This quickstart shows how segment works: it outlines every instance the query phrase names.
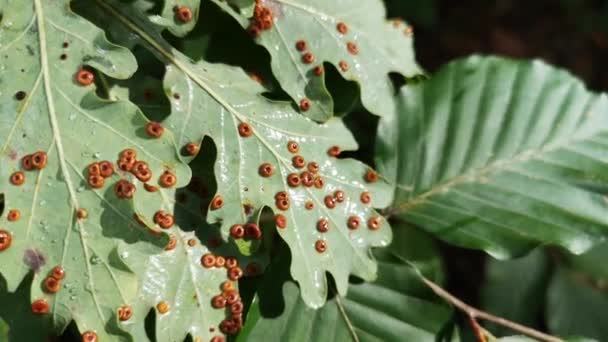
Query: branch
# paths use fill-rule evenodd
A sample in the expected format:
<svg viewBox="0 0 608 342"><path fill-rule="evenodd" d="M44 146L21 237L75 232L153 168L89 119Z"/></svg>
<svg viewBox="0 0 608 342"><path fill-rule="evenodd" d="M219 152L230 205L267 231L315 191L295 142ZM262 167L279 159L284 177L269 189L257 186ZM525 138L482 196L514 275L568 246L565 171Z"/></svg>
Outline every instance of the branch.
<svg viewBox="0 0 608 342"><path fill-rule="evenodd" d="M434 293L452 305L466 313L472 322L476 322L477 318L492 322L503 326L520 333L544 342L563 342L565 341L559 338L522 325L508 320L477 309L465 303L422 275L418 274L425 284L431 288Z"/></svg>

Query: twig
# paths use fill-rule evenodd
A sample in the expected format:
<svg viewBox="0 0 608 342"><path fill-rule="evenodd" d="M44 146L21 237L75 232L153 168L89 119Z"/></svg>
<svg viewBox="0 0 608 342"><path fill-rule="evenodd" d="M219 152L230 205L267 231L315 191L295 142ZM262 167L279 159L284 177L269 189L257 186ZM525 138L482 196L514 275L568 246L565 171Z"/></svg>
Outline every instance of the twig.
<svg viewBox="0 0 608 342"><path fill-rule="evenodd" d="M512 330L544 342L563 342L565 341L559 338L522 325L508 320L477 309L465 303L448 292L435 283L426 278L420 274L420 277L424 283L432 289L434 293L467 314L471 320L472 324L476 323L477 318L496 323Z"/></svg>
<svg viewBox="0 0 608 342"><path fill-rule="evenodd" d="M484 330L479 324L475 318L471 316L469 316L469 323L470 323L477 338L477 342L487 342L486 336L485 335Z"/></svg>

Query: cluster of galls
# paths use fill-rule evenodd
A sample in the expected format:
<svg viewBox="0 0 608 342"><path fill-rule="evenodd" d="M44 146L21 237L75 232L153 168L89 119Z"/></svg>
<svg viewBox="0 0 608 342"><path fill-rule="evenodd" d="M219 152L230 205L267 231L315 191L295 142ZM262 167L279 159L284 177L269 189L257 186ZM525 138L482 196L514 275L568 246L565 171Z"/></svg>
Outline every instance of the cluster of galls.
<svg viewBox="0 0 608 342"><path fill-rule="evenodd" d="M242 315L244 307L239 294L231 281L222 282L221 288L222 292L212 298L212 306L216 309L226 309L229 318L224 319L220 324L220 330L226 334L236 334L241 328L243 324L243 319Z"/></svg>
<svg viewBox="0 0 608 342"><path fill-rule="evenodd" d="M47 154L41 150L34 153L26 155L21 159L21 166L24 171L32 171L41 170L45 168L47 164ZM0 230L0 252L9 248L12 243L12 234L6 230ZM25 174L21 171L16 171L10 175L10 183L15 186L20 186L24 184L26 180ZM19 209L10 209L7 213L7 220L10 222L18 221L21 217L21 213Z"/></svg>
<svg viewBox="0 0 608 342"><path fill-rule="evenodd" d="M230 232L231 236L235 239L240 239L247 238L253 240L262 240L262 232L259 226L255 223L248 223L244 225L244 226L240 224L236 224L230 227Z"/></svg>
<svg viewBox="0 0 608 342"><path fill-rule="evenodd" d="M300 173L291 173L287 175L286 183L291 187L294 188L301 186L323 189L325 184L323 178L317 174L319 171L319 166L317 162L312 161L307 164L305 158L298 154L300 148L298 143L290 140L287 144L287 150L294 155L292 162L293 167L297 169L302 169L306 167L306 170ZM347 199L344 191L337 189L331 194L326 195L323 200L325 206L329 209L333 209ZM275 205L279 210L284 211L288 210L290 206L290 199L288 193L284 191L280 191L275 194ZM262 163L258 171L262 177L269 177L273 175L274 167L268 163ZM348 229L353 230L358 229L361 223L361 219L357 216L350 216L346 223ZM378 230L381 225L381 218L378 216L374 216L368 219L367 223L369 230ZM378 175L373 169L368 169L363 176L364 180L369 183L375 183L378 179ZM324 233L328 232L330 227L328 219L322 218L317 223L316 227L319 232ZM278 213L275 217L275 224L281 230L287 228L287 220L285 216ZM316 241L315 246L316 251L323 254L328 248L326 240L321 239ZM360 195L359 200L365 205L371 204L371 194L364 190ZM336 157L340 154L341 150L338 146L331 146L327 152L330 157ZM242 236L242 227L236 224L231 230L232 236L235 237ZM310 200L305 203L306 210L312 210L315 204Z"/></svg>
<svg viewBox="0 0 608 342"><path fill-rule="evenodd" d="M144 183L144 188L150 192L154 192L158 190L155 186L146 183L152 178L152 173L146 161L137 160L137 154L135 150L128 148L120 152L117 165L120 170L131 173L140 181ZM107 161L95 162L89 165L87 177L88 183L92 188L98 189L103 187L105 183L105 179L111 177L114 173L113 163ZM128 199L132 198L136 190L135 185L125 179L121 179L115 185L114 189L118 198L124 199ZM171 187L175 185L177 180L174 174L167 169L159 178L159 184L163 187ZM154 129L155 133L160 130Z"/></svg>
<svg viewBox="0 0 608 342"><path fill-rule="evenodd" d="M45 168L47 163L47 153L40 151L33 154L29 154L25 156L21 159L21 165L24 170L29 171L37 170L41 170ZM16 186L20 186L24 184L26 179L25 175L22 171L17 171L11 174L10 179L11 184Z"/></svg>
<svg viewBox="0 0 608 342"><path fill-rule="evenodd" d="M57 293L61 287L61 280L65 277L65 273L64 269L60 266L55 266L44 280L42 284L42 288L46 293L53 294ZM48 313L50 308L48 302L44 299L39 299L32 302L31 307L31 311L36 315L43 315Z"/></svg>
<svg viewBox="0 0 608 342"><path fill-rule="evenodd" d="M217 268L227 268L229 281L225 281L221 286L222 293L213 297L211 303L214 308L219 309L227 308L228 312L228 318L222 321L220 325L220 330L227 334L236 334L242 326L243 322L242 314L243 310L243 305L239 293L234 287L233 281L237 281L243 276L243 272L238 263L237 259L233 257L225 257L210 253L206 253L201 258L201 263L203 267L208 268L216 267Z"/></svg>
<svg viewBox="0 0 608 342"><path fill-rule="evenodd" d="M248 28L248 31L253 38L258 38L262 30L263 31L268 30L272 28L274 21L274 17L272 12L270 8L263 6L261 0L255 0L255 5L254 9L253 16L250 20L250 24Z"/></svg>

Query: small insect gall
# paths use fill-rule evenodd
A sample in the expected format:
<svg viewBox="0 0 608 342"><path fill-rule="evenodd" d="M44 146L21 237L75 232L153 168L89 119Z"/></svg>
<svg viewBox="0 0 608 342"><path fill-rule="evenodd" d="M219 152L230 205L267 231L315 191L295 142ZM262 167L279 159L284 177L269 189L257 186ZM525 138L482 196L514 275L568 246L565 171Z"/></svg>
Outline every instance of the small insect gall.
<svg viewBox="0 0 608 342"><path fill-rule="evenodd" d="M144 189L149 192L154 192L158 191L158 187L145 183L144 184Z"/></svg>
<svg viewBox="0 0 608 342"><path fill-rule="evenodd" d="M133 164L133 165L130 171L132 173L136 176L137 179L143 182L147 182L148 181L152 178L152 174L147 163L143 161L138 161Z"/></svg>
<svg viewBox="0 0 608 342"><path fill-rule="evenodd" d="M378 175L376 172L376 171L369 169L366 173L364 177L366 182L371 183L377 182L378 180Z"/></svg>
<svg viewBox="0 0 608 342"><path fill-rule="evenodd" d="M169 188L174 186L175 185L177 181L176 177L174 173L166 169L160 177L159 182L160 186L165 188Z"/></svg>
<svg viewBox="0 0 608 342"><path fill-rule="evenodd" d="M234 281L236 281L242 277L243 273L243 272L240 267L235 267L228 270L228 278Z"/></svg>
<svg viewBox="0 0 608 342"><path fill-rule="evenodd" d="M184 148L185 153L190 156L194 156L197 154L198 154L200 148L198 144L192 142L187 144L186 144Z"/></svg>
<svg viewBox="0 0 608 342"><path fill-rule="evenodd" d="M197 242L197 240L195 239L189 239L187 242L187 243L189 247L193 247L196 246Z"/></svg>
<svg viewBox="0 0 608 342"><path fill-rule="evenodd" d="M278 198L275 200L275 204L279 210L285 211L288 210L290 206L290 202L289 198L285 197L286 198Z"/></svg>
<svg viewBox="0 0 608 342"><path fill-rule="evenodd" d="M324 73L324 67L319 65L314 67L313 72L316 76L322 76Z"/></svg>
<svg viewBox="0 0 608 342"><path fill-rule="evenodd" d="M332 209L336 206L334 198L330 195L328 195L324 197L324 202L327 208Z"/></svg>
<svg viewBox="0 0 608 342"><path fill-rule="evenodd" d="M91 85L94 81L95 79L94 74L90 71L85 69L81 69L75 74L75 79L78 84L82 86L87 86Z"/></svg>
<svg viewBox="0 0 608 342"><path fill-rule="evenodd" d="M347 45L347 49L349 53L353 55L357 55L359 51L357 46L356 43L352 42L348 42Z"/></svg>
<svg viewBox="0 0 608 342"><path fill-rule="evenodd" d="M296 42L295 46L298 51L303 52L307 50L307 44L305 40L300 40Z"/></svg>
<svg viewBox="0 0 608 342"><path fill-rule="evenodd" d="M92 187L90 188L98 189L103 187L105 183L105 182L104 178L100 175L92 175L88 177L88 184Z"/></svg>
<svg viewBox="0 0 608 342"><path fill-rule="evenodd" d="M10 181L13 185L18 186L22 185L25 181L25 175L22 173L24 172L16 171L18 172L14 172L10 177Z"/></svg>
<svg viewBox="0 0 608 342"><path fill-rule="evenodd" d="M33 169L34 168L32 162L32 156L28 154L21 158L21 165L24 170L29 171Z"/></svg>
<svg viewBox="0 0 608 342"><path fill-rule="evenodd" d="M266 178L271 177L274 173L275 169L273 165L269 163L264 163L259 166L259 170L258 171L261 176Z"/></svg>
<svg viewBox="0 0 608 342"><path fill-rule="evenodd" d="M314 184L314 178L313 174L307 171L305 171L300 174L301 182L304 186L308 187L312 187Z"/></svg>
<svg viewBox="0 0 608 342"><path fill-rule="evenodd" d="M226 305L226 299L221 295L217 295L213 297L212 300L211 304L213 308L218 309L224 308Z"/></svg>
<svg viewBox="0 0 608 342"><path fill-rule="evenodd" d="M341 71L345 72L349 70L349 65L345 60L344 62L343 60L339 62L338 65Z"/></svg>
<svg viewBox="0 0 608 342"><path fill-rule="evenodd" d="M317 163L313 161L313 162L308 163L308 165L307 167L310 172L314 174L315 174L319 171L319 167L318 163Z"/></svg>
<svg viewBox="0 0 608 342"><path fill-rule="evenodd" d="M31 303L31 310L33 314L38 315L43 315L48 313L49 311L49 305L47 301L43 299L39 299Z"/></svg>
<svg viewBox="0 0 608 342"><path fill-rule="evenodd" d="M329 229L329 221L326 219L320 219L317 223L316 227L319 232L324 233L328 231Z"/></svg>
<svg viewBox="0 0 608 342"><path fill-rule="evenodd" d="M336 202L341 203L345 200L345 194L344 192L340 190L336 190L334 193L334 198Z"/></svg>
<svg viewBox="0 0 608 342"><path fill-rule="evenodd" d="M59 266L55 266L51 271L50 275L54 278L60 280L64 278L65 276L65 271L63 267Z"/></svg>
<svg viewBox="0 0 608 342"><path fill-rule="evenodd" d="M275 194L275 198L276 200L281 199L288 199L288 194L284 191L280 191Z"/></svg>
<svg viewBox="0 0 608 342"><path fill-rule="evenodd" d="M98 342L98 338L96 333L93 331L87 331L83 333L81 337L82 337L82 342Z"/></svg>
<svg viewBox="0 0 608 342"><path fill-rule="evenodd" d="M308 210L312 210L314 207L314 203L311 201L307 201L305 204L305 208Z"/></svg>
<svg viewBox="0 0 608 342"><path fill-rule="evenodd" d="M235 239L239 239L243 238L245 234L245 230L243 226L239 224L236 224L231 226L230 231L231 236Z"/></svg>
<svg viewBox="0 0 608 342"><path fill-rule="evenodd" d="M214 266L215 264L216 259L215 255L214 255L210 253L206 253L208 254L204 254L201 258L201 265L206 268L210 268Z"/></svg>
<svg viewBox="0 0 608 342"><path fill-rule="evenodd" d="M347 221L347 225L349 229L354 230L358 228L360 224L360 218L356 216L350 216Z"/></svg>
<svg viewBox="0 0 608 342"><path fill-rule="evenodd" d="M343 34L343 35L348 33L348 26L343 22L339 22L338 24L337 22L336 28L339 33Z"/></svg>
<svg viewBox="0 0 608 342"><path fill-rule="evenodd" d="M327 150L327 154L332 157L337 157L341 152L341 150L339 146L332 146Z"/></svg>
<svg viewBox="0 0 608 342"><path fill-rule="evenodd" d="M276 216L275 214L275 223L277 227L281 229L285 229L287 226L287 220L285 216L281 214L277 214Z"/></svg>
<svg viewBox="0 0 608 342"><path fill-rule="evenodd" d="M155 138L159 138L163 135L164 131L164 128L160 123L156 122L150 122L146 124L146 132L150 137Z"/></svg>
<svg viewBox="0 0 608 342"><path fill-rule="evenodd" d="M314 184L315 188L320 189L322 189L324 187L325 183L324 179L322 177L318 176L317 175L314 179Z"/></svg>
<svg viewBox="0 0 608 342"><path fill-rule="evenodd" d="M176 19L179 21L183 23L187 23L191 21L193 19L193 15L191 9L187 7L183 6L177 6L174 8Z"/></svg>
<svg viewBox="0 0 608 342"><path fill-rule="evenodd" d="M168 302L164 301L160 301L156 306L157 311L161 314L166 314L168 311L169 313L169 306Z"/></svg>
<svg viewBox="0 0 608 342"><path fill-rule="evenodd" d="M101 173L100 166L98 162L93 162L95 163L92 163L88 166L87 171L89 176L101 176Z"/></svg>
<svg viewBox="0 0 608 342"><path fill-rule="evenodd" d="M162 210L160 210L155 213L153 218L154 222L164 229L168 229L174 225L175 221L174 216Z"/></svg>
<svg viewBox="0 0 608 342"><path fill-rule="evenodd" d="M121 151L120 156L120 158L123 158L136 159L137 155L137 153L135 150L128 148Z"/></svg>
<svg viewBox="0 0 608 342"><path fill-rule="evenodd" d="M101 161L99 164L99 171L101 176L105 178L107 178L113 175L114 171L114 169L112 163L108 161Z"/></svg>
<svg viewBox="0 0 608 342"><path fill-rule="evenodd" d="M368 192L362 192L360 196L360 201L364 204L368 204L370 203L372 198L371 199L371 194Z"/></svg>
<svg viewBox="0 0 608 342"><path fill-rule="evenodd" d="M123 199L131 199L136 190L135 186L127 180L123 179L120 179L115 185L114 189L116 194L118 198ZM102 179L104 178L99 177Z"/></svg>
<svg viewBox="0 0 608 342"><path fill-rule="evenodd" d="M215 210L219 209L223 206L224 202L223 196L220 195L216 195L211 202L210 206L211 208L211 210Z"/></svg>
<svg viewBox="0 0 608 342"><path fill-rule="evenodd" d="M238 260L234 257L226 257L225 266L228 269L233 268L238 266ZM230 283L229 281L228 283Z"/></svg>
<svg viewBox="0 0 608 342"><path fill-rule="evenodd" d="M298 155L297 155L292 158L292 163L295 168L303 168L306 164L305 160L302 156Z"/></svg>
<svg viewBox="0 0 608 342"><path fill-rule="evenodd" d="M21 214L19 210L17 209L12 209L11 211L10 209L7 215L7 220L11 222L14 222L19 220L21 216Z"/></svg>
<svg viewBox="0 0 608 342"><path fill-rule="evenodd" d="M253 133L253 131L251 127L248 123L243 122L238 125L238 131L240 136L243 137L250 137Z"/></svg>
<svg viewBox="0 0 608 342"><path fill-rule="evenodd" d="M47 162L47 155L45 152L39 151L35 153L34 153L31 158L32 166L37 169L42 169L46 166Z"/></svg>
<svg viewBox="0 0 608 342"><path fill-rule="evenodd" d="M377 216L374 216L369 219L367 223L369 229L374 231L379 229L381 225L381 217Z"/></svg>
<svg viewBox="0 0 608 342"><path fill-rule="evenodd" d="M290 187L297 187L301 184L301 180L299 175L295 173L290 173L287 177L287 182Z"/></svg>
<svg viewBox="0 0 608 342"><path fill-rule="evenodd" d="M126 305L122 305L124 306L120 306L117 310L117 315L120 321L126 321L130 319L132 317L133 311L131 307L132 306Z"/></svg>
<svg viewBox="0 0 608 342"><path fill-rule="evenodd" d="M244 306L242 302L235 302L230 306L230 310L232 314L240 314L243 312Z"/></svg>
<svg viewBox="0 0 608 342"><path fill-rule="evenodd" d="M311 106L311 101L305 98L301 100L299 104L299 107L301 111L305 112L309 110Z"/></svg>
<svg viewBox="0 0 608 342"><path fill-rule="evenodd" d="M224 292L226 292L234 290L234 283L230 281L224 281L221 285L221 290ZM235 267L234 265L233 267ZM231 266L230 268L232 268Z"/></svg>
<svg viewBox="0 0 608 342"><path fill-rule="evenodd" d="M218 268L223 268L225 265L225 258L222 256L216 256L216 260L215 261L214 266Z"/></svg>
<svg viewBox="0 0 608 342"><path fill-rule="evenodd" d="M299 144L296 142L292 140L290 141L288 141L287 146L288 151L293 154L297 153L299 150Z"/></svg>
<svg viewBox="0 0 608 342"><path fill-rule="evenodd" d="M326 241L322 240L317 240L315 243L315 250L319 253L323 253L327 250L327 246Z"/></svg>
<svg viewBox="0 0 608 342"><path fill-rule="evenodd" d="M249 223L245 225L245 233L246 237L247 237L254 240L260 240L262 237L262 232L260 228L257 224L253 223Z"/></svg>
<svg viewBox="0 0 608 342"><path fill-rule="evenodd" d="M58 292L60 290L61 286L61 281L51 276L46 278L45 279L43 283L43 290L47 293L53 294Z"/></svg>
<svg viewBox="0 0 608 342"><path fill-rule="evenodd" d="M302 62L306 64L312 64L315 60L314 56L312 53L308 52L303 55L302 56Z"/></svg>
<svg viewBox="0 0 608 342"><path fill-rule="evenodd" d="M88 212L87 210L83 208L79 208L76 212L76 217L81 220L86 219L88 216Z"/></svg>

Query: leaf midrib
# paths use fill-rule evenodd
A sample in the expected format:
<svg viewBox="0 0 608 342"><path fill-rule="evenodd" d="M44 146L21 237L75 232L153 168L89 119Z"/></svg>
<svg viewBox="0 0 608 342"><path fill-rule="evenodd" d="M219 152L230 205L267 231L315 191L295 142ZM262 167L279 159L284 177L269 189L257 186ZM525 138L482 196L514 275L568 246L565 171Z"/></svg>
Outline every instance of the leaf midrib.
<svg viewBox="0 0 608 342"><path fill-rule="evenodd" d="M514 165L519 163L541 158L546 154L579 142L588 140L599 131L593 131L590 135L586 135L543 147L533 150L529 150L521 152L510 158L499 159L481 168L468 170L464 173L451 178L445 181L440 183L436 186L411 198L399 205L387 210L387 216L399 214L424 203L428 198L447 191L451 188L455 187L466 182L473 183L480 178L498 171L503 171ZM396 186L406 186L401 184L396 184ZM483 183L477 181L478 185Z"/></svg>
<svg viewBox="0 0 608 342"><path fill-rule="evenodd" d="M59 164L70 198L71 204L73 211L80 207L67 165L57 118L52 90L48 60L45 21L43 6L40 0L34 0L34 8L36 15L36 19L38 26L38 35L39 41L41 70L49 117L53 134L53 139L58 155ZM80 226L79 235L87 269L89 286L94 289L92 281L92 271L89 262L90 258L85 239L83 234L84 228L80 220L75 221ZM105 318L94 290L92 290L91 295L95 304L99 316L105 323ZM68 234L72 227L67 225ZM64 250L68 247L64 245Z"/></svg>

